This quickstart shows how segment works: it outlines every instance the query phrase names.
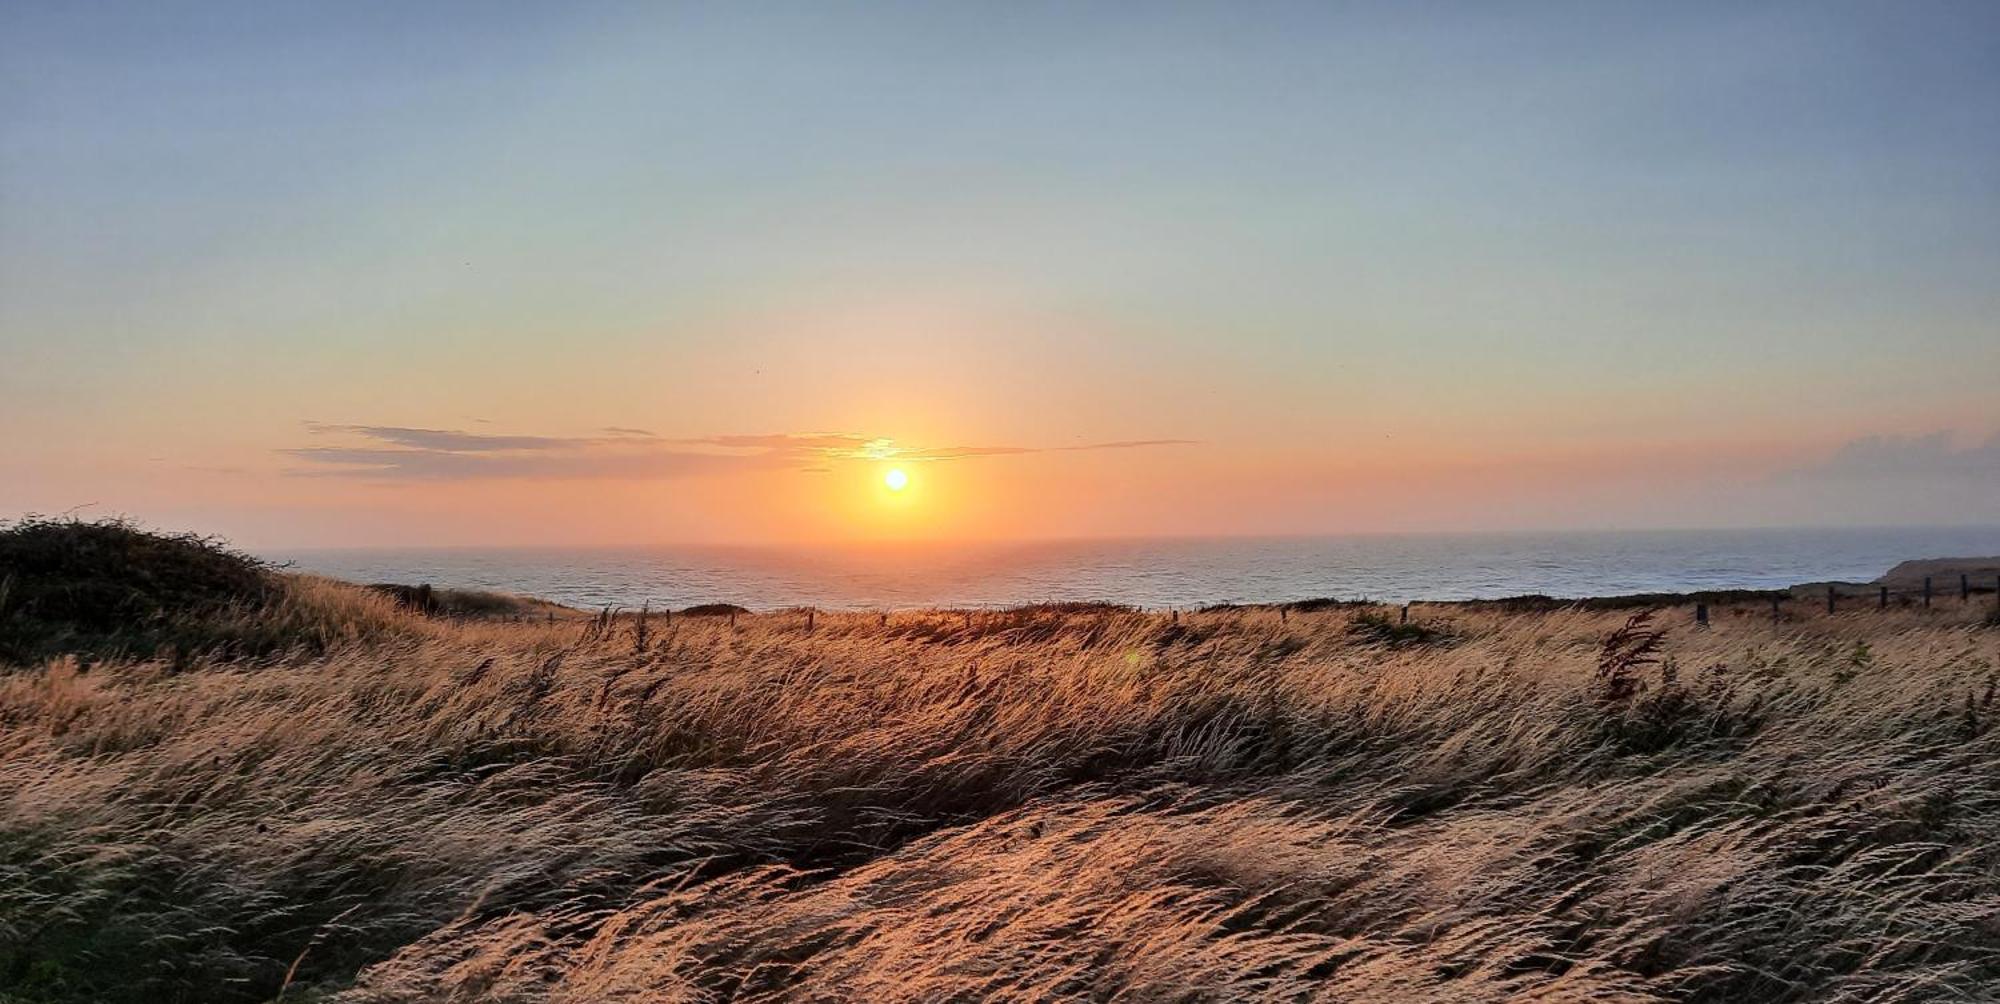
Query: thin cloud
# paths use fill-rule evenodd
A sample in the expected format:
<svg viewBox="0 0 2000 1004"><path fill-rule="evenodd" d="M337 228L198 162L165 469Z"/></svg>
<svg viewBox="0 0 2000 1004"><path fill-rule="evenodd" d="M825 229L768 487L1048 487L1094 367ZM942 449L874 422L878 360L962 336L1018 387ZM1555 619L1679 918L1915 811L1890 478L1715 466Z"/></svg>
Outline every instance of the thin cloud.
<svg viewBox="0 0 2000 1004"><path fill-rule="evenodd" d="M728 449L758 449L782 452L793 452L854 459L881 459L880 452L890 448L892 441L885 438L864 436L859 434L818 432L810 433L748 434L724 435L677 440L679 444L711 446Z"/></svg>
<svg viewBox="0 0 2000 1004"><path fill-rule="evenodd" d="M379 425L307 423L312 435L343 437L361 442L294 447L279 452L306 465L287 472L297 476L336 477L384 481L447 481L489 479L667 479L735 471L787 469L818 473L841 461L943 462L1039 453L1144 448L1190 444L1188 440L1129 440L1053 447L997 446L922 447L901 444L890 438L845 432L735 434L665 440L646 430L604 426L599 436L493 435L454 430Z"/></svg>
<svg viewBox="0 0 2000 1004"><path fill-rule="evenodd" d="M605 442L601 439L585 439L558 437L479 434L460 431L388 426L310 424L308 428L317 435L346 433L377 441L423 450L450 452L525 451L571 449Z"/></svg>
<svg viewBox="0 0 2000 1004"><path fill-rule="evenodd" d="M1908 436L1866 436L1849 441L1825 460L1797 472L1809 478L1831 480L1933 479L2000 480L2000 434L1989 438L1984 442L1960 447L1956 434L1942 431L1924 435Z"/></svg>
<svg viewBox="0 0 2000 1004"><path fill-rule="evenodd" d="M586 479L669 479L741 469L781 466L767 457L747 457L660 450L610 452L606 451L496 453L406 449L319 447L287 450L286 455L317 466L289 471L293 475L400 481L448 481L511 478L557 480Z"/></svg>

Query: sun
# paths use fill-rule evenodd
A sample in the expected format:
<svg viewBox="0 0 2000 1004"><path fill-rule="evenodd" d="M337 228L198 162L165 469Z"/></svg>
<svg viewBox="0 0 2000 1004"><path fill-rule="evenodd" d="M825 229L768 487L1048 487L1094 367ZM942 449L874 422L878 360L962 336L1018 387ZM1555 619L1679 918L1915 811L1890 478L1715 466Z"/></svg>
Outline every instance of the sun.
<svg viewBox="0 0 2000 1004"><path fill-rule="evenodd" d="M889 490L899 492L904 490L909 485L909 478L906 472L899 468L891 468L883 474L883 483Z"/></svg>

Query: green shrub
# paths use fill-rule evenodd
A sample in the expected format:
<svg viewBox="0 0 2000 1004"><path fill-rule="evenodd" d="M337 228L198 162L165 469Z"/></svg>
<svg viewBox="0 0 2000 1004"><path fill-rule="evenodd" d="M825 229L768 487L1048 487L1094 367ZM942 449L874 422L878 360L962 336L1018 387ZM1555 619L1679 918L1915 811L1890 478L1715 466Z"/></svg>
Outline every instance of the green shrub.
<svg viewBox="0 0 2000 1004"><path fill-rule="evenodd" d="M679 611L682 615L693 616L725 617L738 614L747 614L751 612L745 607L730 603L706 603L687 607Z"/></svg>
<svg viewBox="0 0 2000 1004"><path fill-rule="evenodd" d="M281 590L265 565L206 536L153 534L120 519L94 522L29 518L0 531L0 660L28 661L61 652L150 654L166 646L203 648L220 641L203 630L203 621L229 613L263 607L277 598Z"/></svg>
<svg viewBox="0 0 2000 1004"><path fill-rule="evenodd" d="M50 520L31 517L0 530L0 664L31 664L56 655L73 654L92 658L213 655L261 656L293 648L322 650L339 641L381 636L408 626L389 600L343 584L278 572L211 537L153 533L125 521Z"/></svg>
<svg viewBox="0 0 2000 1004"><path fill-rule="evenodd" d="M1362 642L1396 648L1400 647L1445 644L1455 640L1455 636L1446 628L1414 622L1398 622L1381 613L1367 612L1355 617L1348 627L1348 635Z"/></svg>

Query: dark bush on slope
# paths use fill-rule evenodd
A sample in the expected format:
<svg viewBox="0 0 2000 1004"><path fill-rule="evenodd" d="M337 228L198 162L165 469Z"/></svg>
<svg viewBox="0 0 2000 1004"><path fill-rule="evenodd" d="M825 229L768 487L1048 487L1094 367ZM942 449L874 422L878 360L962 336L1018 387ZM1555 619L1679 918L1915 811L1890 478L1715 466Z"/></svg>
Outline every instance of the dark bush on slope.
<svg viewBox="0 0 2000 1004"><path fill-rule="evenodd" d="M0 530L0 660L24 662L59 653L147 655L169 646L179 649L210 648L229 640L215 620L224 613L258 609L276 600L282 589L260 561L229 549L213 537L153 534L120 519L94 522L29 518Z"/></svg>

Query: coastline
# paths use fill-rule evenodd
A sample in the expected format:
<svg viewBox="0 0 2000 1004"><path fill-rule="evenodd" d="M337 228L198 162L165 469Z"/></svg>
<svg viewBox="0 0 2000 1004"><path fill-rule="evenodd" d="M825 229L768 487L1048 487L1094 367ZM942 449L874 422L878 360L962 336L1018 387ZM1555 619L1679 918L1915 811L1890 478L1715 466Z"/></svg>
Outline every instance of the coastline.
<svg viewBox="0 0 2000 1004"><path fill-rule="evenodd" d="M1398 603L1360 598L1319 597L1293 600L1209 603L1186 606L1149 607L1092 600L1062 600L994 606L892 607L832 610L826 612L874 614L944 612L1022 613L1060 609L1148 613L1207 612L1236 609L1305 612L1318 610L1416 607L1525 612L1565 609L1614 610L1698 605L1711 606L1769 603L1777 610L1783 604L1819 601L1831 595L1836 600L1874 599L1879 605L1909 606L1926 602L2000 595L2000 557L1918 558L1903 561L1872 581L1809 581L1780 588L1646 592L1570 597L1534 593L1475 599L1415 599ZM610 604L596 609L563 604L544 597L439 584L348 583L389 595L404 606L427 609L417 593L456 598L431 611L470 617L520 618L544 614L559 617L635 615L643 610L664 615L756 615L821 610L813 605L797 604L755 609L720 598L678 608Z"/></svg>

